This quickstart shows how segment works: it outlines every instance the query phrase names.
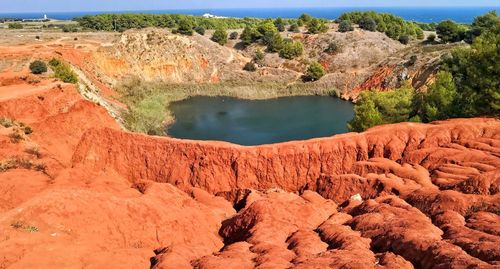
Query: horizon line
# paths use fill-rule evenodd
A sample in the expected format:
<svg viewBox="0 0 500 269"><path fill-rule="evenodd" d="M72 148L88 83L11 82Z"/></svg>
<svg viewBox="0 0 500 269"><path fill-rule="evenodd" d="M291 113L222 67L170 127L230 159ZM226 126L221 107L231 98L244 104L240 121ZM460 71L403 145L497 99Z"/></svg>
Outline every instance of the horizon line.
<svg viewBox="0 0 500 269"><path fill-rule="evenodd" d="M442 6L435 5L437 6L322 6L324 7L316 6L288 7L241 7L237 8L215 7L193 8L183 8L161 9L134 9L112 10L84 10L82 11L78 10L56 11L16 11L0 12L0 14L11 14L15 13L19 14L38 13L52 13L75 12L132 12L171 11L175 11L180 10L184 11L195 10L216 9L223 10L236 10L259 9L298 9L302 8L307 9L312 9L316 8L320 9L327 8L389 8L444 8L442 7L451 8L493 8L497 9L500 8L500 5L485 6L483 5L475 6L471 5L453 6L440 5Z"/></svg>

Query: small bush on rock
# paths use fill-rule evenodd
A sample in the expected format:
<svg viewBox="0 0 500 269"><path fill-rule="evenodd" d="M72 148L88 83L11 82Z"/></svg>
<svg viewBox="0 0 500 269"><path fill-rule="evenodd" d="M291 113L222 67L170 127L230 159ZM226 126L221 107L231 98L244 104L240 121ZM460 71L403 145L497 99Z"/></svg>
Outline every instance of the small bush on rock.
<svg viewBox="0 0 500 269"><path fill-rule="evenodd" d="M257 69L255 63L251 62L250 62L246 64L245 65L243 69L244 70L250 72L255 72Z"/></svg>
<svg viewBox="0 0 500 269"><path fill-rule="evenodd" d="M303 78L305 82L306 81L316 81L323 77L325 73L323 66L317 62L312 62L306 72Z"/></svg>
<svg viewBox="0 0 500 269"><path fill-rule="evenodd" d="M41 74L47 72L47 66L44 61L36 60L31 63L29 67L32 73L35 74Z"/></svg>

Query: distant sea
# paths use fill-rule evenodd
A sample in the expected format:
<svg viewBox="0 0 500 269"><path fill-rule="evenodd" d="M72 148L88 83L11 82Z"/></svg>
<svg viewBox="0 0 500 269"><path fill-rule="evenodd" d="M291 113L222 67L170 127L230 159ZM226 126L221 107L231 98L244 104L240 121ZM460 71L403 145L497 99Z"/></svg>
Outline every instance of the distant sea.
<svg viewBox="0 0 500 269"><path fill-rule="evenodd" d="M307 13L315 17L330 19L334 19L343 13L353 11L372 11L390 13L402 17L407 20L429 23L442 21L448 19L461 23L471 23L476 16L481 15L489 11L494 10L498 11L500 7L496 7L368 7L364 8L356 7L337 7L315 8L265 8L243 9L174 9L170 10L112 11L68 12L48 12L26 13L0 13L0 18L18 18L25 19L42 18L45 13L50 19L67 20L86 15L91 15L107 13L137 13L160 14L178 14L201 15L208 13L219 16L244 18L242 17L269 18L275 18L279 17L286 18L297 18L303 13Z"/></svg>

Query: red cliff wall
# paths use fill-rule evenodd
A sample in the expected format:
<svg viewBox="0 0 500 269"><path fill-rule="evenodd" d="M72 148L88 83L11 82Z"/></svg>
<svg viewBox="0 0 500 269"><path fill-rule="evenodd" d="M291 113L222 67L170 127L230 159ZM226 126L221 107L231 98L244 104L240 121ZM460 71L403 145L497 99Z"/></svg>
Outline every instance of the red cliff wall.
<svg viewBox="0 0 500 269"><path fill-rule="evenodd" d="M407 123L377 127L361 134L352 133L326 138L253 147L246 147L220 142L190 141L140 135L109 129L92 129L85 134L73 157L74 165L83 164L95 170L112 169L132 181L144 179L171 183L185 189L193 186L203 188L212 193L248 188L264 189L278 187L288 191L296 191L308 183L316 181L322 174L332 175L353 173L353 169L357 162L379 157L387 158L400 163L421 164L427 168L434 165L429 159L441 162L453 162L453 147L472 148L469 152L459 158L464 159L475 154L473 148L478 147L498 155L498 145L494 145L494 139L500 139L500 121L493 119L458 119L431 124L423 124ZM496 162L497 158L491 161Z"/></svg>

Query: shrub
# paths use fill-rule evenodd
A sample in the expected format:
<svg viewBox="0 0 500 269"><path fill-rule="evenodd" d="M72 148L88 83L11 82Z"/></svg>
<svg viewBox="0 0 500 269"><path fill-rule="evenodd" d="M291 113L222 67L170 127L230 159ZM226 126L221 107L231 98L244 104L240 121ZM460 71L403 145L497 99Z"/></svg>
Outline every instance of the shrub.
<svg viewBox="0 0 500 269"><path fill-rule="evenodd" d="M25 152L29 154L33 155L38 158L38 159L42 157L42 155L38 147L34 146L35 147L30 147L25 149Z"/></svg>
<svg viewBox="0 0 500 269"><path fill-rule="evenodd" d="M339 27L339 32L346 32L353 31L353 27L351 21L347 20L344 20L340 22Z"/></svg>
<svg viewBox="0 0 500 269"><path fill-rule="evenodd" d="M255 26L246 26L243 31L240 37L244 45L248 46L249 45L255 42L261 38L263 36L262 35Z"/></svg>
<svg viewBox="0 0 500 269"><path fill-rule="evenodd" d="M405 45L407 45L409 43L410 39L411 38L407 35L403 35L399 37L399 42Z"/></svg>
<svg viewBox="0 0 500 269"><path fill-rule="evenodd" d="M16 144L20 142L20 141L24 139L24 138L19 132L15 131L11 133L10 132L9 137L12 143L16 143Z"/></svg>
<svg viewBox="0 0 500 269"><path fill-rule="evenodd" d="M417 59L418 59L416 55L412 55L406 65L408 66L412 66L416 63Z"/></svg>
<svg viewBox="0 0 500 269"><path fill-rule="evenodd" d="M227 43L228 39L227 33L225 30L221 29L217 29L213 34L211 40L219 44L220 45L224 45Z"/></svg>
<svg viewBox="0 0 500 269"><path fill-rule="evenodd" d="M29 126L24 126L23 128L23 132L27 135L29 135L33 133L33 129Z"/></svg>
<svg viewBox="0 0 500 269"><path fill-rule="evenodd" d="M419 40L423 40L424 38L424 33L422 29L418 28L416 28L416 38Z"/></svg>
<svg viewBox="0 0 500 269"><path fill-rule="evenodd" d="M0 125L1 125L6 128L9 128L13 126L14 125L14 121L8 118L2 117L0 117Z"/></svg>
<svg viewBox="0 0 500 269"><path fill-rule="evenodd" d="M251 72L255 72L257 69L255 63L251 62L247 62L249 63L246 63L243 69L243 70Z"/></svg>
<svg viewBox="0 0 500 269"><path fill-rule="evenodd" d="M47 72L47 66L44 61L36 60L31 63L29 67L32 73L35 74L41 74Z"/></svg>
<svg viewBox="0 0 500 269"><path fill-rule="evenodd" d="M414 91L410 86L405 86L402 88L384 92L370 91L362 92L359 99L354 108L355 116L348 124L348 128L352 131L360 132L376 125L382 124L395 123L404 121L408 121L413 110L413 103Z"/></svg>
<svg viewBox="0 0 500 269"><path fill-rule="evenodd" d="M9 29L22 29L24 28L22 24L20 23L9 23L8 26Z"/></svg>
<svg viewBox="0 0 500 269"><path fill-rule="evenodd" d="M65 25L63 26L62 27L62 31L65 32L78 32L78 30L77 25Z"/></svg>
<svg viewBox="0 0 500 269"><path fill-rule="evenodd" d="M331 54L335 54L339 52L341 48L337 41L333 40L335 41L331 41L328 46L325 50L326 53Z"/></svg>
<svg viewBox="0 0 500 269"><path fill-rule="evenodd" d="M304 81L316 81L323 77L325 73L323 66L317 62L312 62L308 68L304 76Z"/></svg>
<svg viewBox="0 0 500 269"><path fill-rule="evenodd" d="M272 36L267 37L265 41L267 45L267 50L271 52L278 52L283 49L284 42L279 32L276 32L272 34Z"/></svg>
<svg viewBox="0 0 500 269"><path fill-rule="evenodd" d="M297 23L293 23L289 28L288 31L296 33L299 33L300 31L299 27Z"/></svg>
<svg viewBox="0 0 500 269"><path fill-rule="evenodd" d="M460 41L460 27L454 22L450 20L446 20L438 24L436 28L436 33L443 43L455 42Z"/></svg>
<svg viewBox="0 0 500 269"><path fill-rule="evenodd" d="M36 171L45 173L47 172L47 168L48 168L46 164L41 163L39 164L35 164L33 168Z"/></svg>
<svg viewBox="0 0 500 269"><path fill-rule="evenodd" d="M297 22L299 27L300 26L306 25L314 18L308 14L304 13L305 14L302 14L299 18Z"/></svg>
<svg viewBox="0 0 500 269"><path fill-rule="evenodd" d="M202 35L206 35L205 34L206 31L204 27L198 26L194 29L198 34Z"/></svg>
<svg viewBox="0 0 500 269"><path fill-rule="evenodd" d="M377 24L375 20L372 17L366 16L359 21L359 24L360 28L361 28L368 31L376 31L377 29Z"/></svg>
<svg viewBox="0 0 500 269"><path fill-rule="evenodd" d="M328 30L328 26L326 25L324 21L316 18L312 18L307 24L308 33L312 34L323 33L327 31Z"/></svg>
<svg viewBox="0 0 500 269"><path fill-rule="evenodd" d="M238 39L239 35L238 32L231 32L230 37L229 35L229 39L234 40Z"/></svg>
<svg viewBox="0 0 500 269"><path fill-rule="evenodd" d="M265 56L264 52L261 51L263 50L257 49L255 53L254 59L257 63L258 62L263 60Z"/></svg>
<svg viewBox="0 0 500 269"><path fill-rule="evenodd" d="M56 58L52 58L49 62L49 65L54 68L55 67L59 66L61 63L61 61Z"/></svg>
<svg viewBox="0 0 500 269"><path fill-rule="evenodd" d="M193 35L193 31L194 25L193 19L190 17L183 17L179 20L178 24L177 33L179 33L183 35Z"/></svg>
<svg viewBox="0 0 500 269"><path fill-rule="evenodd" d="M285 30L286 23L285 22L282 18L277 18L274 22L274 23L276 27L279 32L284 32Z"/></svg>
<svg viewBox="0 0 500 269"><path fill-rule="evenodd" d="M54 72L54 76L62 81L66 83L71 83L76 84L78 81L77 75L76 75L68 64L63 63L54 57L49 63Z"/></svg>
<svg viewBox="0 0 500 269"><path fill-rule="evenodd" d="M279 52L280 57L287 59L292 59L301 56L303 52L304 48L302 43L297 41L296 42L292 41L285 41L283 47Z"/></svg>
<svg viewBox="0 0 500 269"><path fill-rule="evenodd" d="M427 41L431 43L435 42L436 38L436 35L433 33L431 34L427 37Z"/></svg>

